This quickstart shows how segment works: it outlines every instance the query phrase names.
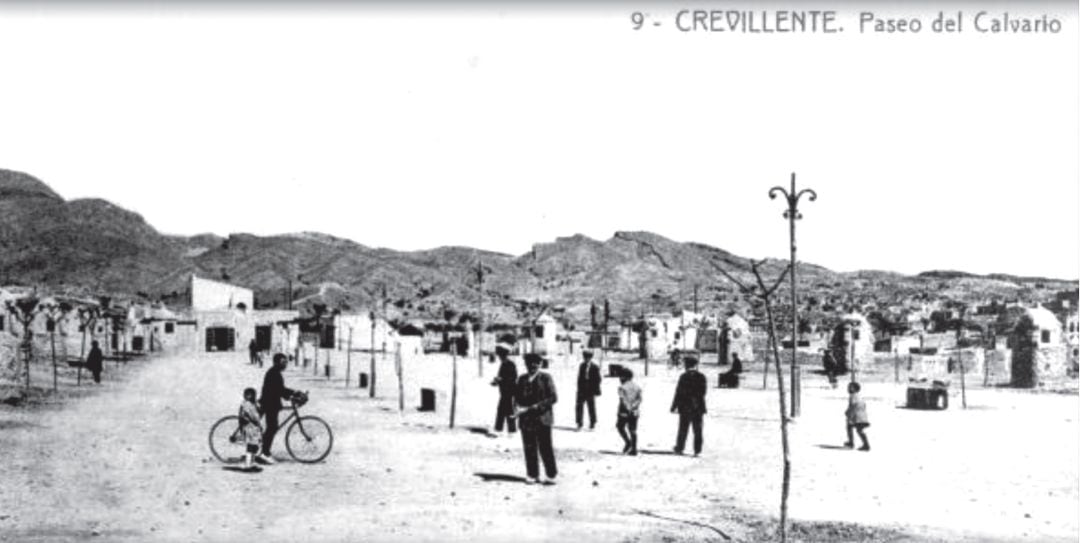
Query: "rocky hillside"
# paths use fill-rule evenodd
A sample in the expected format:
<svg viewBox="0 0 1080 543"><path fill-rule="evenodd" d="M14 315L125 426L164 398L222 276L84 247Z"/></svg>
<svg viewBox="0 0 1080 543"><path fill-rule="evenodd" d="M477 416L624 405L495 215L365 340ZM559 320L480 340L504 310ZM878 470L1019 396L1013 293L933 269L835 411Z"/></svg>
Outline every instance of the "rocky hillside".
<svg viewBox="0 0 1080 543"><path fill-rule="evenodd" d="M747 285L753 281L748 260L707 244L677 242L649 232L618 232L604 241L576 235L534 245L531 251L518 257L464 247L444 247L412 253L372 247L318 233L300 233L261 237L248 234L180 236L162 235L137 214L98 199L64 200L44 183L27 174L0 169L0 284L39 284L62 290L162 299L174 305L184 304L186 280L192 272L255 289L259 307L284 307L291 285L294 304L309 308L315 304L357 310L385 303L393 316L441 317L447 306L459 314L475 312L478 295L478 264L482 264L485 313L507 320L533 315L547 306L580 323L588 323L591 304L609 300L613 318L693 306L695 295L700 309L746 309L748 302L720 269ZM910 276L880 270L840 274L806 262L800 264L800 284L807 288L806 309L814 310L846 303L885 302L934 297L956 299L1050 299L1056 290L1075 289L1075 281L936 271ZM764 275L775 279L787 262L774 259L763 264Z"/></svg>

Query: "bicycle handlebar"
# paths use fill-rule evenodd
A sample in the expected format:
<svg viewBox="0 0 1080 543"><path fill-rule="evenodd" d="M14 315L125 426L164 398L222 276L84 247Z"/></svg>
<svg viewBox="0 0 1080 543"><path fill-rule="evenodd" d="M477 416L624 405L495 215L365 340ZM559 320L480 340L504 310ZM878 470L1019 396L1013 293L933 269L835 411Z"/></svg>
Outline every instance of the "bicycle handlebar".
<svg viewBox="0 0 1080 543"><path fill-rule="evenodd" d="M309 395L307 391L296 391L290 399L291 402L294 406L299 407L307 403L309 399Z"/></svg>

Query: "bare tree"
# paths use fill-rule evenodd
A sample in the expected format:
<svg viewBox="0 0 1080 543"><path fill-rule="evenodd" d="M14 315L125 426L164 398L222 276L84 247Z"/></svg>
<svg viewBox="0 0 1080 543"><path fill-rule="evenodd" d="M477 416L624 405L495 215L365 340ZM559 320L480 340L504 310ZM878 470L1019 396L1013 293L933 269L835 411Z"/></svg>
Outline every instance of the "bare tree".
<svg viewBox="0 0 1080 543"><path fill-rule="evenodd" d="M89 329L92 340L95 336L94 331L100 312L99 308L94 306L82 306L77 309L76 314L80 325L81 333L80 360L85 364L85 354L87 329ZM81 378L82 364L80 364L78 369L77 384L81 386Z"/></svg>
<svg viewBox="0 0 1080 543"><path fill-rule="evenodd" d="M55 338L56 328L60 321L65 319L67 315L73 308L70 303L64 302L43 304L42 309L47 318L47 330L50 336L51 357L53 369L54 385L53 389L55 393L58 389L58 370L56 360Z"/></svg>
<svg viewBox="0 0 1080 543"><path fill-rule="evenodd" d="M775 321L772 311L771 298L773 294L782 283L787 274L791 269L791 265L787 266L770 288L766 286L758 268L764 261L755 262L751 260L751 269L757 284L748 287L736 279L715 263L709 261L711 265L728 279L737 285L742 292L749 297L755 297L764 302L769 330L769 344L771 348L776 371L781 427L783 465L779 529L781 543L786 542L787 528L787 504L790 487L791 461L787 426L789 419L786 414L787 409ZM769 368L766 362L765 369Z"/></svg>
<svg viewBox="0 0 1080 543"><path fill-rule="evenodd" d="M32 334L31 325L35 317L41 310L37 296L32 295L13 300L7 300L6 305L8 310L23 327L23 333L21 349L24 353L25 375L25 388L29 392L30 384L30 363L32 355Z"/></svg>

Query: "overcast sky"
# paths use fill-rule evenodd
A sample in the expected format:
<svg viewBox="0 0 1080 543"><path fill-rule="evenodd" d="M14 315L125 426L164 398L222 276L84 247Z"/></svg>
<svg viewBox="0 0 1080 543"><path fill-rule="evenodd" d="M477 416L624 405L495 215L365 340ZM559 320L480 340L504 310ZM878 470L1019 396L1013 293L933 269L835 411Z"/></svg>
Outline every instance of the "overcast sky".
<svg viewBox="0 0 1080 543"><path fill-rule="evenodd" d="M303 8L284 3L161 7L0 4L0 166L38 176L65 198L100 197L142 214L157 230L171 234L318 231L372 245L409 250L456 244L521 255L534 244L577 233L604 240L618 230L648 230L679 241L699 241L748 257L787 257L788 234L782 202L768 199L769 187L789 184L792 171L819 199L800 203L799 259L838 270L885 269L908 273L940 268L1075 278L1080 276L1080 96L1076 3L1046 3L1025 7L967 2L945 7L917 4L925 29L917 35L859 34L859 11L898 14L890 4L819 4L838 13L843 33L771 35L677 31L673 15L682 5L607 3L585 7L476 4L444 7L415 3L406 8L335 3ZM1062 32L1030 35L982 34L971 29L971 16L981 11L1056 15ZM959 35L935 35L926 28L940 9L965 11L967 28ZM634 31L630 16L636 9L663 23ZM790 2L769 9L812 9L808 2Z"/></svg>

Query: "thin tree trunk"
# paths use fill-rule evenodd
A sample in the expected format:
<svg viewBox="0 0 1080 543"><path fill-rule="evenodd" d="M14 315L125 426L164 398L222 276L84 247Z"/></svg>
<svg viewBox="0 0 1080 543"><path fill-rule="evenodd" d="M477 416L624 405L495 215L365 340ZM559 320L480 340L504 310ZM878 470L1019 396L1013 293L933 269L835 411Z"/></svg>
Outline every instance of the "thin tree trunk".
<svg viewBox="0 0 1080 543"><path fill-rule="evenodd" d="M788 435L784 387L779 350L778 348L775 324L772 313L770 301L766 297L765 302L766 311L770 329L770 343L777 372L777 376L781 422L783 461L783 472L780 517L780 542L786 542L787 502L789 496L791 465Z"/></svg>

